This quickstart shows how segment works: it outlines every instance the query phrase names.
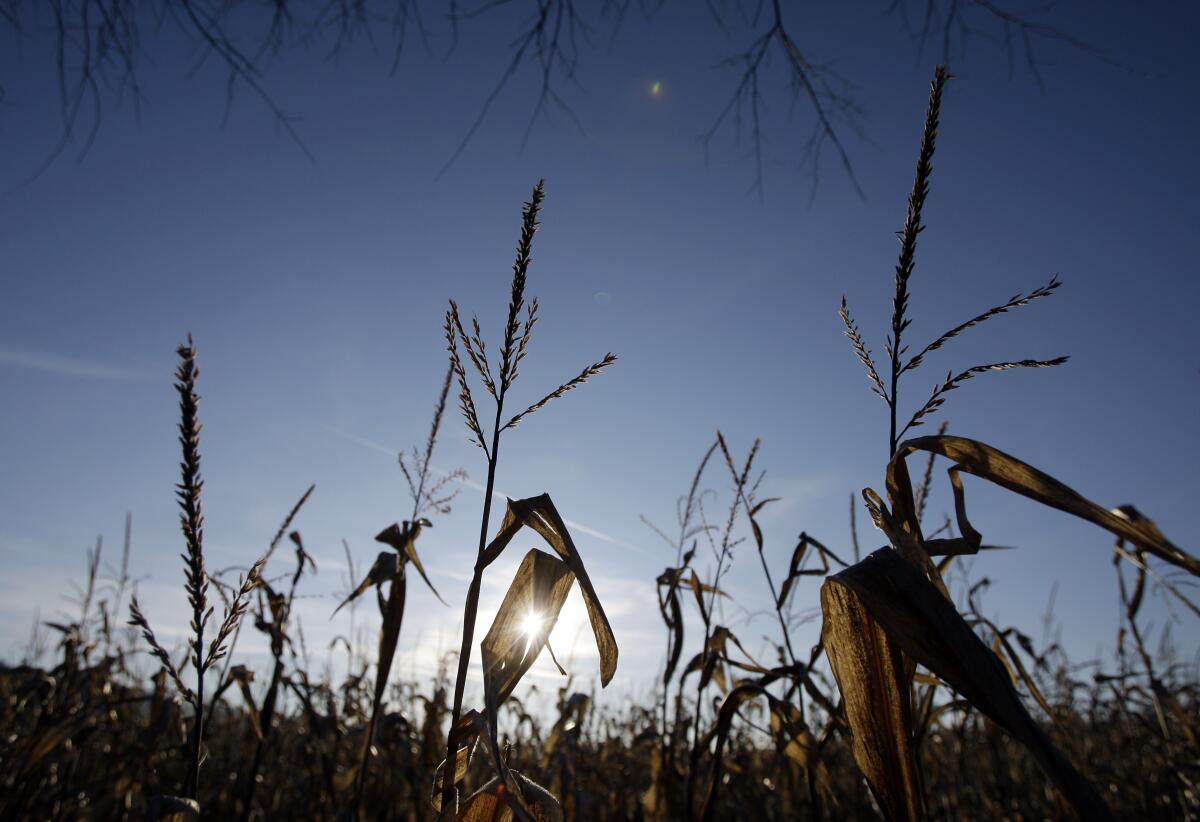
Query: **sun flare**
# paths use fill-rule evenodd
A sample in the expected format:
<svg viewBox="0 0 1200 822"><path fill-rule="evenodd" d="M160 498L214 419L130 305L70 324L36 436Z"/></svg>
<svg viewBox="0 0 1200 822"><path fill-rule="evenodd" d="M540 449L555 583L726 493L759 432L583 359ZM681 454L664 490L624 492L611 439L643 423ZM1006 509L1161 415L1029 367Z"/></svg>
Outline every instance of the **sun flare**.
<svg viewBox="0 0 1200 822"><path fill-rule="evenodd" d="M542 615L533 611L529 611L522 620L520 626L521 633L531 640L535 638L541 631L544 620Z"/></svg>
<svg viewBox="0 0 1200 822"><path fill-rule="evenodd" d="M520 625L520 632L525 636L525 644L523 656L528 656L531 650L541 637L545 620L544 615L535 611L529 610L522 619Z"/></svg>

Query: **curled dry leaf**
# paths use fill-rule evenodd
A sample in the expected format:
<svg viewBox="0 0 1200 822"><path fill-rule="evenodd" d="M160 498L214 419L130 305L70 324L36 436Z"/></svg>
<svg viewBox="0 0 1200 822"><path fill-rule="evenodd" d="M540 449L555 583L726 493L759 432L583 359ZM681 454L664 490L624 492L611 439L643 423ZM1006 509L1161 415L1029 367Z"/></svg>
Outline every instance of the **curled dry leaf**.
<svg viewBox="0 0 1200 822"><path fill-rule="evenodd" d="M777 742L783 749L784 754L814 775L814 782L824 801L833 808L837 808L840 804L828 767L820 756L820 747L799 710L793 703L768 695L770 714L770 728L776 736Z"/></svg>
<svg viewBox="0 0 1200 822"><path fill-rule="evenodd" d="M814 770L816 784L830 804L837 804L827 766L816 757L817 743L796 707L770 693L767 686L791 672L787 667L768 670L756 680L742 682L730 691L720 707L715 728L702 744L707 748L714 735L716 740L712 769L701 815L705 822L717 818L717 799L720 786L723 782L724 750L734 719L742 707L761 697L766 699L770 713L770 726L781 749L803 768Z"/></svg>
<svg viewBox="0 0 1200 822"><path fill-rule="evenodd" d="M401 570L403 562L401 557L394 552L383 551L378 554L368 573L354 590L335 608L333 615L359 596L372 586L379 588L385 582L392 580Z"/></svg>
<svg viewBox="0 0 1200 822"><path fill-rule="evenodd" d="M422 517L415 524L405 521L403 526L394 523L376 536L375 541L386 544L395 549L402 558L402 562L407 561L412 563L427 586L442 604L446 604L428 577L416 550L415 541L421 530L422 526L431 527L430 521Z"/></svg>
<svg viewBox="0 0 1200 822"><path fill-rule="evenodd" d="M499 777L494 778L469 797L458 814L457 822L510 822L514 820L530 820L534 822L561 822L564 818L561 806L556 798L547 790L514 770L512 775L520 790L519 800Z"/></svg>
<svg viewBox="0 0 1200 822"><path fill-rule="evenodd" d="M523 526L535 530L557 554L563 563L579 583L599 653L601 666L601 685L607 686L615 672L618 658L618 647L609 622L578 552L562 519L548 494L514 501L510 499L503 519L497 534L482 553L478 562L483 568L495 561Z"/></svg>
<svg viewBox="0 0 1200 822"><path fill-rule="evenodd" d="M679 598L677 580L667 581L665 597L663 590L664 580L674 569L669 570L658 578L658 586L656 590L658 595L660 612L668 631L668 656L662 679L664 685L670 682L680 658L684 639L684 627L682 610Z"/></svg>
<svg viewBox="0 0 1200 822"><path fill-rule="evenodd" d="M481 643L485 695L489 722L494 729L496 719L495 712L510 694L545 646L574 581L574 576L565 563L554 556L532 548L523 559L507 591L489 631Z"/></svg>
<svg viewBox="0 0 1200 822"><path fill-rule="evenodd" d="M680 568L668 568L656 579L660 611L668 630L669 648L667 664L664 670L663 679L664 684L669 682L678 664L683 645L684 631L682 608L679 598L679 588L684 584L692 590L701 614L704 614L703 594L708 593L717 596L727 596L725 592L713 586L702 583L693 569L682 567Z"/></svg>
<svg viewBox="0 0 1200 822"><path fill-rule="evenodd" d="M780 587L776 607L783 608L796 581L803 576L825 576L830 569L829 556L844 568L848 565L820 542L803 531L799 537L790 561L788 573ZM810 546L816 550L821 567L808 569L803 568L804 559Z"/></svg>
<svg viewBox="0 0 1200 822"><path fill-rule="evenodd" d="M523 526L538 533L556 553L556 557L534 548L525 556L490 629L481 644L483 662L487 723L486 736L490 754L500 778L507 781L513 779L500 753L496 730L498 709L534 661L555 622L573 582L578 579L600 656L601 684L607 686L615 672L618 650L611 628L578 552L562 519L548 495L509 501L496 537L480 552L476 566L477 574L498 558ZM442 776L435 778L435 791L441 790ZM525 631L533 620L537 623L532 631ZM435 797L435 807L441 801Z"/></svg>
<svg viewBox="0 0 1200 822"><path fill-rule="evenodd" d="M716 746L713 759L712 772L702 812L702 819L707 822L714 818L717 792L722 781L722 771L724 747L732 726L732 722L739 708L745 703L759 696L767 694L765 686L770 681L770 677L765 677L756 682L742 684L730 691L719 709L715 730Z"/></svg>
<svg viewBox="0 0 1200 822"><path fill-rule="evenodd" d="M914 819L923 817L920 789L915 773L908 696L913 674L911 659L930 670L1026 747L1082 818L1095 821L1111 818L1107 807L1093 788L1055 748L1023 706L1003 665L976 635L955 608L925 576L891 549L883 549L827 580L822 587L823 637L854 734L853 753L880 805L889 818Z"/></svg>
<svg viewBox="0 0 1200 822"><path fill-rule="evenodd" d="M484 674L487 726L483 728L479 712L470 712L462 719L468 724L456 732L457 756L455 782L464 777L470 752L481 733L486 733L488 749L501 776L512 776L500 756L496 731L497 711L535 661L556 621L572 585L578 579L600 656L600 683L607 685L617 668L617 641L573 541L548 494L526 499L510 500L497 533L478 560L482 567L495 561L523 527L533 528L558 554L558 558L534 548L525 555L490 628L480 644ZM444 762L434 780L433 808L440 808L440 784L444 770ZM536 630L527 633L530 617L536 620Z"/></svg>
<svg viewBox="0 0 1200 822"><path fill-rule="evenodd" d="M723 596L728 596L725 592L711 585L701 582L694 569L686 567L679 568L667 568L656 580L659 586L665 585L675 588L681 585L685 585L691 589L700 604L702 592Z"/></svg>
<svg viewBox="0 0 1200 822"><path fill-rule="evenodd" d="M699 690L703 691L710 681L715 681L723 694L728 694L729 689L722 663L727 664L735 668L755 674L767 674L769 670L757 662L728 628L720 625L715 627L704 649L690 660L683 674L683 678L696 671L700 671ZM744 661L732 658L728 652L727 645L731 641L748 661Z"/></svg>
<svg viewBox="0 0 1200 822"><path fill-rule="evenodd" d="M951 471L959 470L982 478L1049 506L1087 520L1136 545L1151 554L1196 576L1200 576L1200 560L1168 541L1152 522L1143 518L1137 519L1102 508L1051 476L1009 455L982 442L962 437L945 435L910 439L900 444L888 467L888 493L909 483L904 459L916 451L934 452L956 463ZM961 492L956 490L956 510L960 507Z"/></svg>
<svg viewBox="0 0 1200 822"><path fill-rule="evenodd" d="M377 664L371 715L359 754L358 765L358 793L357 802L361 802L366 769L373 738L397 645L405 609L407 583L404 563L412 562L436 596L436 591L427 579L415 549L415 540L429 521L423 518L413 522L405 521L403 527L392 526L380 533L376 539L394 548L395 552L380 552L368 573L356 588L335 610L334 614L373 585L376 589L382 620L378 643ZM387 597L383 596L382 585L390 581Z"/></svg>

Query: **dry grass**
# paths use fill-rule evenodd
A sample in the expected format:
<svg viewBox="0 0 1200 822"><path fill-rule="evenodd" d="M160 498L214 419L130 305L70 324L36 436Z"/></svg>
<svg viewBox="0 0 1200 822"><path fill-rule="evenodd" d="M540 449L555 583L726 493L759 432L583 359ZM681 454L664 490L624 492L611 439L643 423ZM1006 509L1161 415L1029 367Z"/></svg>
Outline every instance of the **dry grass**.
<svg viewBox="0 0 1200 822"><path fill-rule="evenodd" d="M186 581L180 607L192 616L186 658L178 662L159 642L131 591L129 524L119 571L101 573L101 542L89 554L76 619L46 625L59 635L54 660L39 668L45 638L35 630L26 664L0 670L0 818L209 818L528 819L938 818L1195 818L1200 815L1200 670L1181 664L1162 630L1157 650L1141 610L1150 596L1200 616L1188 593L1200 564L1131 505L1107 511L1037 468L980 441L946 433L906 440L963 382L985 371L1057 365L1065 359L1005 361L950 373L901 426L900 379L975 326L1053 294L1057 279L961 322L906 359L910 290L947 74L935 75L901 242L883 375L843 299L841 315L854 352L890 413L884 496L867 487L861 496L887 546L861 559L854 497L850 508L850 550L803 532L781 568L758 518L773 499L760 497L756 441L739 460L719 433L693 472L671 534L650 525L674 549L675 561L655 579L665 632L664 666L650 702L600 700L566 676L552 717L529 711L523 677L543 649L569 590L579 582L599 652L601 684L610 682L618 662L617 642L579 552L549 494L511 501L489 540L490 507L503 433L612 364L610 354L514 415L504 410L530 345L540 306L524 297L544 192L539 182L524 210L501 343L491 359L479 321L465 323L453 301L444 323L450 361L424 445L399 456L412 499L411 518L384 528L376 539L386 547L362 575L349 549L344 605L350 613L346 678L338 683L311 672L294 601L316 569L294 524L313 487L292 508L264 554L233 584L208 574L204 564L196 353L190 342L180 349L182 475L179 487ZM1115 658L1086 666L1072 663L1059 647L983 616L987 580L971 580L955 558L990 548L967 517L965 473L1097 525L1111 533L1122 623ZM429 473L451 386L466 424L486 459L487 481L461 646L430 683L389 677L402 626L410 566L434 592L417 552L417 538L450 510L453 486ZM767 659L754 657L723 619L722 577L747 550L756 554L773 634ZM527 551L480 646L484 704L464 707L483 574L525 527L537 533L550 549ZM928 533L922 526L937 459L947 464L955 515ZM272 662L262 671L230 663L247 616L270 641ZM355 610L372 587L381 612L378 642L368 651L353 641ZM806 652L793 646L797 625L820 615L821 641ZM266 574L286 534L295 551L285 574ZM481 419L473 381L492 399L492 425ZM133 660L148 651L157 672L146 681ZM914 489L906 459L924 453L920 482ZM210 627L213 590L226 602L222 620ZM818 609L804 580L821 582ZM126 606L134 631L118 628Z"/></svg>

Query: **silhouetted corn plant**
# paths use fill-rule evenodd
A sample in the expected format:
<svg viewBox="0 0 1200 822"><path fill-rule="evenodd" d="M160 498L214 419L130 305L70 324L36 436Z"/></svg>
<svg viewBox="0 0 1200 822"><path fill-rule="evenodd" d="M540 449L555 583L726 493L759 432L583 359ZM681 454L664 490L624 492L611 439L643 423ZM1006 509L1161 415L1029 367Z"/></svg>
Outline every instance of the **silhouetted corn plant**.
<svg viewBox="0 0 1200 822"><path fill-rule="evenodd" d="M1145 552L1199 575L1200 561L1168 542L1152 523L1102 509L1048 475L982 442L944 434L900 442L899 438L943 404L944 395L977 374L988 371L1059 365L1067 359L1013 361L973 367L943 381L903 428L897 431L897 392L900 375L919 366L925 357L968 328L1053 293L1059 281L1011 299L951 329L905 362L902 335L907 326L908 282L912 270L922 207L927 193L942 93L948 74L939 67L932 85L916 178L901 239L901 255L896 270L892 325L886 348L891 362L890 389L885 387L843 299L841 314L856 354L867 368L873 390L889 404L890 440L886 482L887 504L869 487L862 492L875 524L891 544L828 579L822 586L823 640L844 701L854 757L884 815L890 819L923 819L927 812L917 751L924 721L915 725L912 698L917 663L936 676L931 685L947 684L974 707L1022 743L1082 819L1108 819L1111 813L1102 797L1053 744L1021 702L1003 655L988 648L953 606L933 557L975 553L985 545L967 517L961 473L973 474L1042 503L1096 523ZM928 461L921 489L914 495L905 459L917 450L948 459L959 536L945 539L925 538L920 523L932 468ZM1054 715L1031 678L1023 677L1032 696L1050 716ZM984 621L994 634L997 652L1008 643L1003 631ZM920 710L927 717L932 708L932 690L927 690ZM1007 659L1021 665L1011 652Z"/></svg>
<svg viewBox="0 0 1200 822"><path fill-rule="evenodd" d="M439 433L454 369L448 368L438 396L429 433L423 450L412 449L411 457L401 451L398 460L412 497L412 518L391 525L375 536L375 541L388 545L393 550L379 553L371 568L355 589L336 607L334 614L372 586L376 588L382 622L378 643L374 689L370 715L357 759L353 807L356 814L361 814L365 800L366 776L387 684L399 637L405 609L407 580L406 565L411 564L434 595L445 604L427 575L416 549L416 541L424 528L432 527L432 522L422 514L427 511L445 514L450 512L450 503L457 494L457 489L447 489L446 485L466 478L465 470L457 469L436 479L431 477L431 462ZM382 591L385 583L389 586L386 598Z"/></svg>
<svg viewBox="0 0 1200 822"><path fill-rule="evenodd" d="M186 551L182 556L185 566L185 588L192 613L188 660L195 670L195 690L184 684L176 667L153 633L134 596L130 605L130 624L140 629L153 654L160 660L179 690L194 710L188 771L182 790L183 798L197 804L199 797L198 787L205 727L204 682L206 673L227 653L226 643L244 616L250 594L258 584L265 556L255 562L240 583L208 648L204 647L204 632L214 609L208 604L209 579L206 572L203 551L203 519L201 501L202 482L200 471L198 396L195 391L199 370L196 364L196 354L189 334L188 344L177 349L180 363L176 372L176 389L180 397L181 420L179 426L182 450L181 479L177 493Z"/></svg>
<svg viewBox="0 0 1200 822"><path fill-rule="evenodd" d="M525 288L539 212L544 197L543 182L539 181L524 207L502 344L494 372L489 360L479 321L473 318L470 333L464 328L456 302L451 299L444 326L451 366L458 380L460 410L477 446L482 449L487 460L487 476L476 561L466 598L463 630L447 744L446 763L435 782L435 804L442 809L453 808L457 782L465 772L465 762L459 767L460 756L469 757L465 739L475 739L484 727L461 714L483 572L494 561L520 527L528 526L539 532L555 549L561 560L534 550L526 556L483 646L487 719L500 788L508 784L507 801L521 804L524 787L508 775L495 738L495 710L512 688L536 655L530 647L522 658L513 660L510 632L520 623L512 609L526 607L543 616L545 629L533 640L539 651L574 578L580 582L601 654L602 683L607 684L616 668L617 648L608 623L567 532L547 495L511 502L495 539L488 545L487 534L502 433L611 365L617 358L610 353L505 422L505 405L529 346L539 307L536 296L525 306ZM485 435L459 352L459 344L496 407L489 437ZM467 802L490 803L489 789Z"/></svg>

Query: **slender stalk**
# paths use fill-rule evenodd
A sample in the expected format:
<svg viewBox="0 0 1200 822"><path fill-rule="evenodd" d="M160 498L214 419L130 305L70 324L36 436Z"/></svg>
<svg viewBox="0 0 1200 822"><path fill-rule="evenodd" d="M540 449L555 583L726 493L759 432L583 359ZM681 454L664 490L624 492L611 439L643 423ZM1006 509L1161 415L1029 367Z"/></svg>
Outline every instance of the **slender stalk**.
<svg viewBox="0 0 1200 822"><path fill-rule="evenodd" d="M418 467L418 480L413 496L413 511L410 519L414 524L421 515L429 472L430 463L436 442L454 372L453 364L449 364L448 368L441 388L425 450Z"/></svg>
<svg viewBox="0 0 1200 822"><path fill-rule="evenodd" d="M270 542L264 560L269 559L290 527L292 522L301 508L315 490L315 482L306 491L289 512ZM227 648L225 658L219 677L217 678L218 688L226 682L232 663L234 650L240 637L243 621L239 621ZM211 701L208 709L210 714L215 710L215 705L219 695L219 691Z"/></svg>
<svg viewBox="0 0 1200 822"><path fill-rule="evenodd" d="M280 687L282 683L285 668L283 659L284 641L287 636L287 626L295 598L296 590L304 569L305 556L302 547L297 552L297 567L291 579L290 588L284 606L272 617L276 620L273 625L272 652L275 660L271 679L259 713L260 731L250 772L246 781L243 797L242 821L250 819L258 783L258 778L272 734L273 722ZM299 505L297 505L285 524L289 524Z"/></svg>
<svg viewBox="0 0 1200 822"><path fill-rule="evenodd" d="M675 543L676 553L675 567L681 574L684 567L685 546L689 537L694 533L691 526L692 518L697 505L697 494L703 473L710 458L717 448L719 443L714 441L703 457L694 475L687 495L678 501L684 505L678 512L679 528L679 536ZM662 773L669 773L672 768L674 748L674 737L670 729L669 714L669 680L664 676L661 704L662 726L663 732L659 742L662 760ZM668 596L674 596L678 586L677 580L669 587ZM667 658L670 659L671 652L672 636L667 637ZM669 802L669 797L665 791L660 800ZM682 625L678 625L676 629L682 631Z"/></svg>
<svg viewBox="0 0 1200 822"><path fill-rule="evenodd" d="M480 588L484 569L481 563L486 545L499 446L504 395L502 391L498 397L491 447L489 451L488 470L476 562L465 605L463 634L460 652L450 724L447 739L447 752L442 780L442 809L447 808L454 797L455 787L453 776L457 752L455 729L460 718L473 641Z"/></svg>
<svg viewBox="0 0 1200 822"><path fill-rule="evenodd" d="M737 512L745 497L744 491L753 461L759 447L759 441L755 441L740 475L736 472L722 436L718 431L717 440L734 477L735 494L722 535L717 568L713 579L708 606L703 608L703 590L700 597L701 611L705 632L701 653L707 662L708 644L712 635L712 613L715 608L718 586L728 558L730 558L733 546L732 535ZM688 772L686 802L688 819L694 818L694 790L701 751L699 746L700 736L700 723L703 705L702 691L705 684L702 672L698 679L693 727L693 740Z"/></svg>
<svg viewBox="0 0 1200 822"><path fill-rule="evenodd" d="M778 592L769 569L762 546L758 544L757 551L778 620L788 658L795 672L784 695L784 701L789 703L794 693L801 722L806 722L806 714L803 696L800 692L802 678L807 680L809 676L807 669L802 672L790 638L790 633L783 615L783 605L779 600ZM805 768L806 784L810 805L814 819L820 822L823 818L815 783L814 766L810 763ZM739 487L738 491L748 515L753 509L746 496L743 488Z"/></svg>

